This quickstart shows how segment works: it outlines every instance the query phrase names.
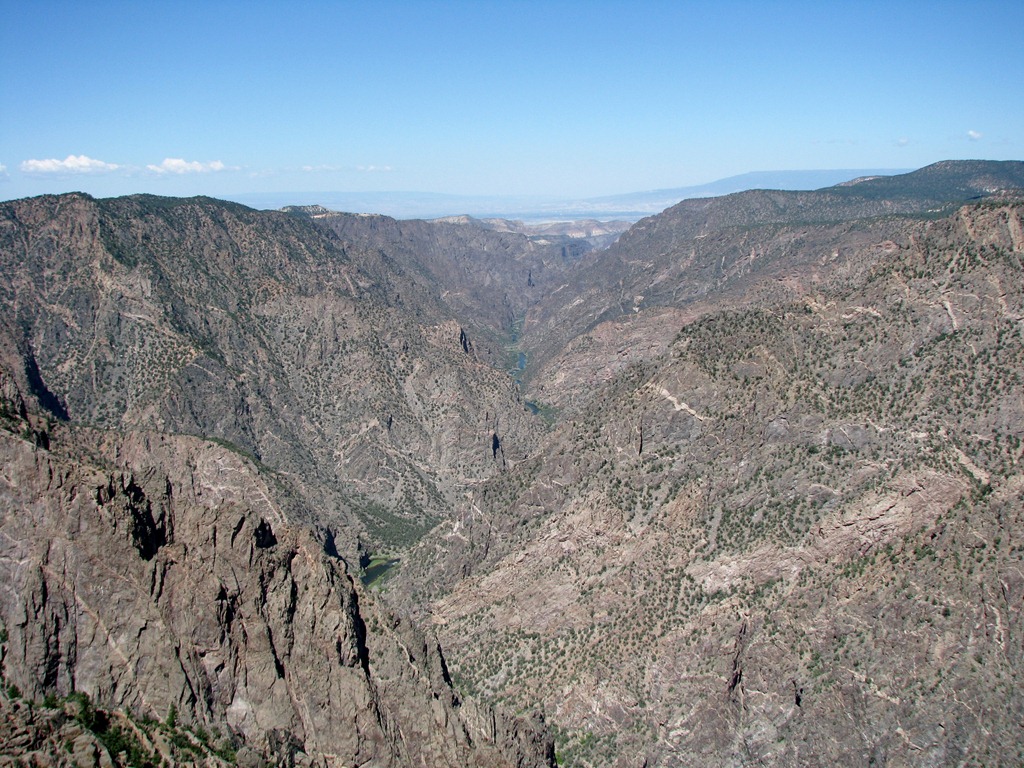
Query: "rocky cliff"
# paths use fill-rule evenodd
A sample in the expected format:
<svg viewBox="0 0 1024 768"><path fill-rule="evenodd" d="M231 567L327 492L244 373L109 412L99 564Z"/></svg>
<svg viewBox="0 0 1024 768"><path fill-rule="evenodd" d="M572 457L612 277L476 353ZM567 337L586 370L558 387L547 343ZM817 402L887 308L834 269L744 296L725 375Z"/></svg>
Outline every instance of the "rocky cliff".
<svg viewBox="0 0 1024 768"><path fill-rule="evenodd" d="M367 549L403 547L439 520L467 485L501 472L531 451L541 424L527 412L511 379L485 362L487 346L471 326L460 324L435 281L401 257L380 252L366 237L344 240L302 216L252 210L207 199L175 200L145 196L99 201L79 194L11 202L0 206L0 342L7 366L54 417L109 428L196 434L226 442L279 472L317 517L340 531L339 547L351 555L360 541ZM495 436L503 448L498 456L491 450Z"/></svg>
<svg viewBox="0 0 1024 768"><path fill-rule="evenodd" d="M549 764L550 748L540 727L496 714L454 693L440 649L404 620L397 619L358 586L350 566L334 552L332 534L291 523L279 504L283 489L245 457L202 439L145 432L125 434L69 427L32 417L9 377L4 379L4 427L0 432L0 631L3 637L2 676L9 696L35 702L85 694L95 706L118 713L114 722L176 722L197 734L222 733L229 752L248 761L318 765L468 765L529 766ZM48 705L37 712L5 697L5 753L57 764L73 761L76 748L95 764L124 761Z"/></svg>

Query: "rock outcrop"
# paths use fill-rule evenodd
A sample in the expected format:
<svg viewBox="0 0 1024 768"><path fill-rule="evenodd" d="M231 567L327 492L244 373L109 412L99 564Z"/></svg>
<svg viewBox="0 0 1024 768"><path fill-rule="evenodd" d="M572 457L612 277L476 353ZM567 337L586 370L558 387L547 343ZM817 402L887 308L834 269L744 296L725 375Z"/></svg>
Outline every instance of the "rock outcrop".
<svg viewBox="0 0 1024 768"><path fill-rule="evenodd" d="M394 617L358 586L347 563L330 551L330 535L288 521L275 500L282 492L245 457L202 439L149 433L118 434L51 425L49 451L23 436L34 428L8 399L6 429L0 431L0 616L5 640L2 671L5 685L31 702L82 692L99 706L162 722L170 715L191 728L230 734L236 748L279 764L404 766L531 766L548 764L552 751L539 725L508 719L454 693L440 649L406 621ZM32 751L31 721L19 741L8 734L4 752Z"/></svg>

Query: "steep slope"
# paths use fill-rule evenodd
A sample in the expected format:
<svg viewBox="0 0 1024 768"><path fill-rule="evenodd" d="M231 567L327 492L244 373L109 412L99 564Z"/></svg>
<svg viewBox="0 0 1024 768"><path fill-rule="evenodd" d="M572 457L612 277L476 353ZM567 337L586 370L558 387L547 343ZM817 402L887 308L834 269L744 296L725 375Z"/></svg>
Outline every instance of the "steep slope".
<svg viewBox="0 0 1024 768"><path fill-rule="evenodd" d="M532 448L540 425L525 410L513 382L478 356L476 341L457 321L432 280L365 244L349 245L305 217L254 210L206 199L175 200L145 196L98 201L79 194L11 202L0 206L0 268L8 278L0 288L0 335L7 365L57 418L111 428L198 434L227 442L277 471L323 520L345 533L338 546L351 554L360 525L369 547L403 546L440 519L464 486L501 472Z"/></svg>
<svg viewBox="0 0 1024 768"><path fill-rule="evenodd" d="M793 243L791 254L735 292L674 308L639 309L633 321L609 321L608 345L577 339L573 360L601 354L608 379L574 401L537 460L476 489L459 519L422 543L397 578L391 598L411 606L424 604L456 659L452 672L461 685L521 704L540 700L561 734L564 761L581 765L813 765L1015 763L1021 759L1022 653L1024 478L1020 470L1024 435L1024 206L995 203L969 207L936 222L876 220L826 230L839 252L799 246L806 228L771 225L751 236ZM632 365L616 363L614 343L627 348L674 321L674 333Z"/></svg>
<svg viewBox="0 0 1024 768"><path fill-rule="evenodd" d="M517 222L454 217L432 221L397 220L384 216L355 215L316 209L301 209L317 223L337 235L351 249L381 254L410 273L422 275L437 291L445 307L471 332L478 355L499 368L515 368L518 350L508 348L517 341L525 314L561 285L562 276L583 262L584 257L596 248L609 244L627 227L622 223L579 222L530 226Z"/></svg>
<svg viewBox="0 0 1024 768"><path fill-rule="evenodd" d="M4 719L2 753L52 764L127 764L140 749L155 764L181 731L161 737L151 724L159 720L187 725L200 755L210 733L226 735L221 755L245 756L246 765L264 759L283 765L467 765L530 766L550 764L550 747L538 726L499 715L454 694L440 650L405 621L396 619L358 588L348 564L333 553L333 540L287 520L278 503L282 492L250 460L201 439L142 432L123 435L46 423L27 410L11 378L4 376L0 434L0 624ZM54 698L75 694L105 710L102 728L90 717L90 728L105 737L101 742L54 710ZM119 756L110 739L111 723L120 723L117 744L133 744L137 752ZM37 716L7 695L48 702Z"/></svg>
<svg viewBox="0 0 1024 768"><path fill-rule="evenodd" d="M865 244L859 222L868 221L891 228L888 236L876 229L871 236L898 240L916 217L947 215L968 200L1024 189L1024 162L948 161L906 174L871 179L816 191L757 190L713 198L686 200L656 216L641 220L612 246L566 276L563 285L529 313L524 326L522 344L532 363L524 381L541 383L551 371L564 370L564 360L553 362L569 344L601 322L627 319L645 309L649 318L653 309L691 310L693 303L708 300L717 306L798 274L826 272L836 259Z"/></svg>

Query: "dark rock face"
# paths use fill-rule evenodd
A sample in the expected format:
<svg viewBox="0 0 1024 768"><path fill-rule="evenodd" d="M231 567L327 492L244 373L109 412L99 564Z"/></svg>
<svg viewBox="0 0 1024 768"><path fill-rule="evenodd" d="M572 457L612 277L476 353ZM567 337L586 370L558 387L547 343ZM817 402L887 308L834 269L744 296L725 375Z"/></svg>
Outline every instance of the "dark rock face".
<svg viewBox="0 0 1024 768"><path fill-rule="evenodd" d="M353 556L358 542L369 548L404 546L444 516L465 485L500 472L488 454L493 423L499 419L509 463L532 450L541 426L525 409L512 381L481 358L493 357L495 329L477 332L481 322L458 321L437 279L413 263L408 252L427 248L436 229L422 222L389 245L395 255L382 255L371 220L356 216L340 235L304 216L258 211L202 198L178 200L141 196L111 200L66 195L5 203L0 213L0 354L25 391L55 418L115 429L143 429L200 435L223 441L284 474L320 521L339 530L339 549ZM504 237L503 254L530 245L524 238L477 229L462 247L486 249ZM448 264L470 258L458 250L444 254Z"/></svg>
<svg viewBox="0 0 1024 768"><path fill-rule="evenodd" d="M440 649L406 622L395 619L358 588L344 561L328 555L311 530L289 524L274 500L274 491L245 458L199 439L142 433L122 436L61 428L53 440L62 452L45 451L8 430L0 431L0 583L0 618L5 635L2 676L28 700L81 691L103 706L162 721L173 708L184 722L233 734L246 748L275 761L321 764L530 766L547 764L551 748L535 725L514 721L459 698L452 690Z"/></svg>

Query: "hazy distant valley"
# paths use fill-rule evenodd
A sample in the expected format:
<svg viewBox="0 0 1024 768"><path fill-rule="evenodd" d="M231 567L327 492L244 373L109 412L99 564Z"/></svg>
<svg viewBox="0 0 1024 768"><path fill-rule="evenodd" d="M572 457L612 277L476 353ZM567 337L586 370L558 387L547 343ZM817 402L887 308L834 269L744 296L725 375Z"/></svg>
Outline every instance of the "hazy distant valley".
<svg viewBox="0 0 1024 768"><path fill-rule="evenodd" d="M0 629L4 686L0 742L11 755L49 765L180 764L593 766L1017 764L1023 760L1024 472L1024 163L955 161L810 192L757 190L685 201L633 224L590 220L547 226L465 216L426 221L343 213L312 205L265 212L206 198L50 196L0 203L0 451Z"/></svg>
<svg viewBox="0 0 1024 768"><path fill-rule="evenodd" d="M231 200L256 208L275 209L298 205L317 205L340 211L384 214L401 219L436 219L448 216L454 211L482 219L495 218L532 223L594 219L634 221L659 212L685 199L719 196L754 189L800 190L817 189L843 183L856 178L903 173L911 169L831 169L833 170L754 172L733 176L698 185L577 199L520 195L504 196L451 195L408 192L347 193L331 192L253 193L232 195Z"/></svg>

